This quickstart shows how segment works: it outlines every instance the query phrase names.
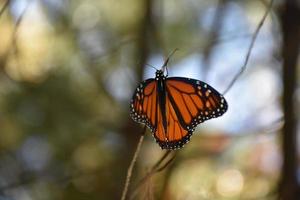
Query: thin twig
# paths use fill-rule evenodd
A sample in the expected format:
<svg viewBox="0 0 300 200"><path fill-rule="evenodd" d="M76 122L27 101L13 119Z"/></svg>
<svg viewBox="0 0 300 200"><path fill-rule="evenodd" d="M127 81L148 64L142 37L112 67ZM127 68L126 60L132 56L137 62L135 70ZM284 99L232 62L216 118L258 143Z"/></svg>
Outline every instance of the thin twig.
<svg viewBox="0 0 300 200"><path fill-rule="evenodd" d="M121 47L122 47L126 45L130 44L136 40L138 38L134 37L131 37L123 39L109 49L103 53L97 56L97 58L93 61L97 62L101 61L104 57L113 55L115 53L119 51L120 51Z"/></svg>
<svg viewBox="0 0 300 200"><path fill-rule="evenodd" d="M29 7L32 2L28 2L26 6L17 20L16 19L15 27L12 34L12 46L15 47L17 42L17 33L24 18L25 14L26 14L28 9L29 9Z"/></svg>
<svg viewBox="0 0 300 200"><path fill-rule="evenodd" d="M152 169L156 169L159 165L160 167L160 165L171 152L171 150L169 150L156 162L157 163L153 165Z"/></svg>
<svg viewBox="0 0 300 200"><path fill-rule="evenodd" d="M14 50L15 47L16 49L17 37L17 33L20 27L25 15L26 14L28 9L29 9L29 7L32 2L29 2L24 9L20 15L17 19L15 23L15 25L12 35L11 46L12 47L7 50L7 54L8 54L13 50Z"/></svg>
<svg viewBox="0 0 300 200"><path fill-rule="evenodd" d="M265 21L265 20L269 13L272 7L273 3L274 0L271 0L271 1L262 19L258 25L252 37L251 42L248 49L244 63L241 68L239 72L235 75L233 79L223 93L224 96L228 91L229 91L236 81L245 70L247 66L252 50L259 32Z"/></svg>
<svg viewBox="0 0 300 200"><path fill-rule="evenodd" d="M167 151L156 163L151 169L138 183L135 188L130 197L130 199L133 199L138 193L138 192L142 185L144 185L147 181L150 178L157 173L163 171L166 167L170 165L170 164L175 158L176 154L173 156L162 165L163 161L166 160L167 156L171 153L171 151Z"/></svg>
<svg viewBox="0 0 300 200"><path fill-rule="evenodd" d="M141 135L135 152L132 160L128 168L127 173L126 179L123 190L121 198L121 200L125 200L128 190L130 183L131 178L133 169L135 164L141 148L146 130L146 126L144 126L143 130Z"/></svg>
<svg viewBox="0 0 300 200"><path fill-rule="evenodd" d="M17 33L19 29L25 15L29 7L29 6L33 1L26 3L26 6L20 15L17 19L15 23L14 29L12 33L10 44L9 48L4 52L3 56L1 56L2 61L0 65L0 71L3 71L4 66L6 66L7 60L8 57L10 53L14 53L16 56L17 42ZM7 5L4 5L0 12L0 18L6 7L7 6L9 5L10 1L11 0L8 0L6 3ZM6 78L11 79L11 77L6 74L8 73L4 73L2 74L6 76Z"/></svg>
<svg viewBox="0 0 300 200"><path fill-rule="evenodd" d="M171 161L175 158L175 155L170 159L165 163L167 164L165 164L160 167L160 166L165 159L166 161L167 156L172 152L170 150L166 152L156 163L157 164L154 164L150 170L139 182L136 187L136 189L146 181L149 177L150 176L151 176L157 172L160 171L166 167L170 162Z"/></svg>
<svg viewBox="0 0 300 200"><path fill-rule="evenodd" d="M5 10L8 6L10 2L10 0L7 0L4 4L0 11L0 18L1 16L4 12Z"/></svg>
<svg viewBox="0 0 300 200"><path fill-rule="evenodd" d="M165 164L158 168L157 167L155 171L152 172L154 173L161 172L163 170L175 159L176 155L175 153L174 156L169 159Z"/></svg>

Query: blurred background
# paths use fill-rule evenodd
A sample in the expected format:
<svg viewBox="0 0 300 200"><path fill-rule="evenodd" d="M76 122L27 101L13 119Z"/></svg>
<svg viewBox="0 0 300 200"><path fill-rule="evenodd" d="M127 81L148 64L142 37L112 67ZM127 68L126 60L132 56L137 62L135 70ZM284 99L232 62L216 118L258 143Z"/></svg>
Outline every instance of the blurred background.
<svg viewBox="0 0 300 200"><path fill-rule="evenodd" d="M253 35L269 4L267 0L242 1L222 0L203 1L199 0L118 0L1 0L0 6L0 200L79 200L120 199L127 169L136 147L142 127L129 119L129 102L135 88L141 80L155 76L155 70L145 64L160 68L166 55L178 47L169 64L169 76L181 76L203 80L221 92L226 89L243 64ZM147 180L134 199L183 199L196 200L275 199L278 193L277 188L282 163L280 133L282 126L282 85L281 30L276 9L279 5L276 1L259 33L246 70L225 95L229 105L228 111L222 117L208 121L198 126L190 143L177 152L176 158L166 169ZM164 153L154 141L148 129L138 159L129 193L140 179ZM295 98L299 101L300 95L299 89Z"/></svg>

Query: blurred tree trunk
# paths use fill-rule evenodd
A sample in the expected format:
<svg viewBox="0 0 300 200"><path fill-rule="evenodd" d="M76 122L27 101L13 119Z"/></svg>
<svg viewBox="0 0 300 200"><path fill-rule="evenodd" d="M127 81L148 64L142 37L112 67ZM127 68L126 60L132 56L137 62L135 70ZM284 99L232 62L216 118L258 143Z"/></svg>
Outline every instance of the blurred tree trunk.
<svg viewBox="0 0 300 200"><path fill-rule="evenodd" d="M153 12L152 14L153 5L153 1L151 0L144 0L143 5L144 3L143 14L144 12L143 17L139 26L138 31L137 50L136 48L137 54L136 52L138 62L137 69L138 81L142 80L143 73L144 71L144 67L148 59L149 55L149 48L150 32L152 24Z"/></svg>
<svg viewBox="0 0 300 200"><path fill-rule="evenodd" d="M282 51L283 63L283 80L284 84L283 101L283 107L285 122L282 134L282 139L283 161L281 182L279 189L280 199L285 200L295 200L300 199L297 178L297 142L296 127L297 123L293 98L294 98L297 69L297 61L299 52L300 34L300 6L298 0L286 0L284 3L281 18L281 22L283 37Z"/></svg>
<svg viewBox="0 0 300 200"><path fill-rule="evenodd" d="M142 18L141 16L139 27L137 27L137 38L138 36L136 47L136 59L138 63L136 67L137 81L136 86L142 80L144 72L144 67L149 57L149 46L150 30L153 13L153 0L144 0L141 7L142 13ZM128 118L123 127L121 131L125 136L126 140L127 147L126 152L119 156L121 157L119 165L120 171L122 174L118 177L121 177L125 175L128 167L135 151L139 140L141 131L141 127L131 119L128 114ZM120 185L124 184L123 179ZM120 191L122 188L120 186ZM128 106L129 109L129 103ZM134 172L135 174L135 169Z"/></svg>

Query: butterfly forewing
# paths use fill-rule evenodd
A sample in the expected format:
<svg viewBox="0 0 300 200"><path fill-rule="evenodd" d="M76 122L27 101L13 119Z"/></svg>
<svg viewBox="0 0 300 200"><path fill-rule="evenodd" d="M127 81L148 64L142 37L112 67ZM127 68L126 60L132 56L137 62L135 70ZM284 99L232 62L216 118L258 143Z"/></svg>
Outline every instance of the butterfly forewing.
<svg viewBox="0 0 300 200"><path fill-rule="evenodd" d="M192 129L200 123L212 118L219 117L227 111L228 106L223 96L212 87L207 84L203 82L198 80L180 77L171 77L173 78L168 78L166 82L168 94L172 100L173 105L178 114L182 116L181 125L189 130Z"/></svg>

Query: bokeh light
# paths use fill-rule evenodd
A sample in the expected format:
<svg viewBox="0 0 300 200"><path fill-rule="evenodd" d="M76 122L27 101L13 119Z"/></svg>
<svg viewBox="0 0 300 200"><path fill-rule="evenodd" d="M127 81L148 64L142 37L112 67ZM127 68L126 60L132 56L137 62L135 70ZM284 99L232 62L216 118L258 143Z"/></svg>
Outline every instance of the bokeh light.
<svg viewBox="0 0 300 200"><path fill-rule="evenodd" d="M225 197L233 197L238 195L242 192L244 184L244 180L243 176L239 170L233 169L229 169L222 172L217 181L217 190L219 194Z"/></svg>

